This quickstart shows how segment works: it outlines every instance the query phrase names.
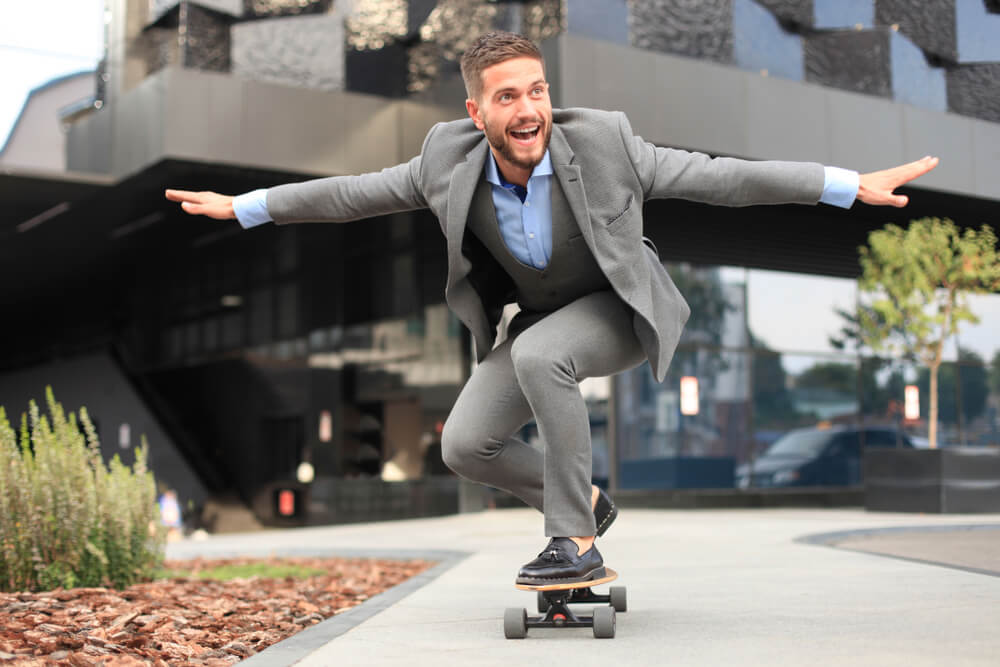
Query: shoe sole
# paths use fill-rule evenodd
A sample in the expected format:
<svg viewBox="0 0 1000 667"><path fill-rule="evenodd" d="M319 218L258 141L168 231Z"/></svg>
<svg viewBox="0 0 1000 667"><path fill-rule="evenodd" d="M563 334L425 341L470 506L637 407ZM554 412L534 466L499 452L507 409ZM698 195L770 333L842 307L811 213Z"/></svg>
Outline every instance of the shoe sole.
<svg viewBox="0 0 1000 667"><path fill-rule="evenodd" d="M597 521L596 530L596 536L603 536L617 517L618 511L616 506L613 501L608 496L608 500L610 504L610 509L602 520L598 520L595 515L595 521Z"/></svg>
<svg viewBox="0 0 1000 667"><path fill-rule="evenodd" d="M521 585L540 585L563 584L586 583L598 579L605 578L607 575L605 566L601 566L582 577L550 578L517 578L514 584Z"/></svg>

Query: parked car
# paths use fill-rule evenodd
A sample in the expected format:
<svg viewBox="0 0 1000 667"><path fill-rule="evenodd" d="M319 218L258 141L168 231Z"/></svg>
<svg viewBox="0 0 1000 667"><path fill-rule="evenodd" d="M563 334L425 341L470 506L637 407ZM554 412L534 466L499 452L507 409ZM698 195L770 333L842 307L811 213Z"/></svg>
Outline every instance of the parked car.
<svg viewBox="0 0 1000 667"><path fill-rule="evenodd" d="M889 428L872 427L861 429L854 427L831 427L799 429L788 432L776 441L759 457L751 464L741 464L736 471L736 485L741 488L756 487L813 486L846 486L861 484L862 431L864 435L864 446L886 448L899 446L912 449L915 445L905 433Z"/></svg>

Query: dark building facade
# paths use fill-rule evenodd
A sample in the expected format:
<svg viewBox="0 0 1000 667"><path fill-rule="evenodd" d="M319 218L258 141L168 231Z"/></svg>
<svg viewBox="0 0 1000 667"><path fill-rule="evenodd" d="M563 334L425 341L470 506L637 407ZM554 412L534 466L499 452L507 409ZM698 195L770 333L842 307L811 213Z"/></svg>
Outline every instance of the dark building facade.
<svg viewBox="0 0 1000 667"><path fill-rule="evenodd" d="M472 365L470 338L443 303L447 258L437 222L425 211L346 223L253 228L188 217L162 198L165 187L235 193L305 178L376 170L411 158L431 124L465 114L457 58L475 35L492 28L517 29L543 43L554 104L625 110L637 132L656 144L753 159L801 159L866 171L936 153L942 166L910 188L911 206L902 210L787 206L722 209L673 200L646 203L647 232L693 309L692 319L666 382L656 384L645 366L616 378L587 380L582 387L592 411L596 479L620 488L720 485L719 476L676 472L679 459L715 463L724 475L789 429L825 423L893 424L903 384L924 384L920 370L901 359L877 362L832 342L857 301L857 250L872 229L925 216L949 217L970 228L1000 221L1000 13L987 2L886 0L650 0L489 2L484 0L109 0L108 52L97 78L102 107L67 130L67 173L8 170L0 176L6 212L0 229L1 301L7 322L0 351L0 403L17 413L49 383L68 407L89 406L109 454L148 434L157 478L197 504L215 494L236 493L264 519L275 519L274 493L284 488L300 490L306 521L346 521L453 511L469 499L441 463L438 434ZM989 333L1000 326L1000 295L982 295L973 304L982 317L949 352L951 407L941 414L948 441L995 443L1000 395L1000 347ZM680 415L680 377L699 378L699 414ZM317 478L308 485L295 481L300 464L311 463ZM918 440L926 426L917 421L906 426Z"/></svg>

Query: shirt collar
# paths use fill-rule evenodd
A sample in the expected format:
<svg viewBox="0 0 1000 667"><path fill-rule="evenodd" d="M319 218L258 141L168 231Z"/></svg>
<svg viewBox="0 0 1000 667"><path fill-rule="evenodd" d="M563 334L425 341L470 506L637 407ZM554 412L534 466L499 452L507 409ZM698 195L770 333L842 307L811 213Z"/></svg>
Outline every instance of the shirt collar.
<svg viewBox="0 0 1000 667"><path fill-rule="evenodd" d="M501 176L491 149L487 151L489 156L486 162L486 177L487 181L501 187L506 187L510 185ZM539 176L552 175L553 171L549 151L547 148L541 161L533 170L529 179Z"/></svg>

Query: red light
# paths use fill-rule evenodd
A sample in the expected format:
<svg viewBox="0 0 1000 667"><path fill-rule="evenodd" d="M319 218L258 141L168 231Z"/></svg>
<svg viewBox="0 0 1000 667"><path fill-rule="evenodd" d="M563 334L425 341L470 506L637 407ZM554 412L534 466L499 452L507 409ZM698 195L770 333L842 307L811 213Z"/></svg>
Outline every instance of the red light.
<svg viewBox="0 0 1000 667"><path fill-rule="evenodd" d="M280 515L285 516L292 516L295 512L295 496L294 491L288 489L279 491L278 500L278 510Z"/></svg>

